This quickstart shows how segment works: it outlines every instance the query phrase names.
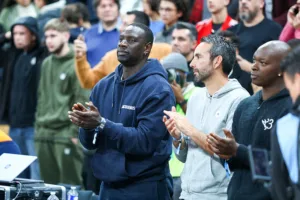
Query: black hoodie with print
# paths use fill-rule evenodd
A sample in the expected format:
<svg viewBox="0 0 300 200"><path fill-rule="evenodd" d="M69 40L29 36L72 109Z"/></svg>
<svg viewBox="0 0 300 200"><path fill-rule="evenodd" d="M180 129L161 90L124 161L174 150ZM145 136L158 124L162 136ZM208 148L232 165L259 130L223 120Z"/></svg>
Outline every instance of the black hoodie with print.
<svg viewBox="0 0 300 200"><path fill-rule="evenodd" d="M41 64L46 55L46 49L40 45L37 23L36 19L31 17L24 17L17 20L11 28L11 32L13 32L13 28L17 25L25 26L28 30L36 36L36 42L34 47L30 50L26 52L21 50L16 49L13 43L13 34L12 37L12 42L11 46L8 50L9 54L13 55L8 58L10 60L3 70L3 83L1 87L0 114L0 120L8 122L11 127L20 128L33 126L37 100L37 91L39 80Z"/></svg>
<svg viewBox="0 0 300 200"><path fill-rule="evenodd" d="M234 115L232 127L232 132L236 140L239 145L236 156L232 157L228 162L231 171L234 171L233 176L228 187L228 200L267 200L272 198L266 188L260 183L253 183L249 163L248 150L247 146L250 145L255 148L261 148L270 150L271 130L277 120L286 114L287 114L292 105L292 102L286 89L284 89L272 97L264 101L262 99L262 91L260 91L254 95L242 101L236 110Z"/></svg>

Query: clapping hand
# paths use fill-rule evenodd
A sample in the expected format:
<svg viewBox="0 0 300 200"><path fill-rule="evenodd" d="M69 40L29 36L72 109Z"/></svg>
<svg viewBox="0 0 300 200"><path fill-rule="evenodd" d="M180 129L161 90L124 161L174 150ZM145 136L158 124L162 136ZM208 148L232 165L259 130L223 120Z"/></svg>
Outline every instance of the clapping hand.
<svg viewBox="0 0 300 200"><path fill-rule="evenodd" d="M80 103L74 104L71 111L68 112L69 118L71 121L71 122L80 127L87 129L94 129L98 126L100 125L101 120L101 116L97 108L98 107L95 107L91 101L86 103L87 108Z"/></svg>

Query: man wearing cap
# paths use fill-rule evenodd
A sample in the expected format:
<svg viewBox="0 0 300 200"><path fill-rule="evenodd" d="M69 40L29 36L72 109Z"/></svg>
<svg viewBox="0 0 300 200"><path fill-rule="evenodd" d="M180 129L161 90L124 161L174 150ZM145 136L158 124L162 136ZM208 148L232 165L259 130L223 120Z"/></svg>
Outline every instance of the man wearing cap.
<svg viewBox="0 0 300 200"><path fill-rule="evenodd" d="M0 90L0 119L7 122L10 126L9 136L19 145L22 154L29 155L36 155L34 147L34 130L33 126L35 119L35 113L37 102L37 89L39 81L40 69L41 64L45 56L45 49L41 47L38 35L38 28L36 19L31 17L20 18L11 28L12 36L12 44L9 50L10 54L12 55L10 64L4 67L3 83ZM36 179L40 179L38 164L36 160L30 167L30 173L26 173L26 178Z"/></svg>

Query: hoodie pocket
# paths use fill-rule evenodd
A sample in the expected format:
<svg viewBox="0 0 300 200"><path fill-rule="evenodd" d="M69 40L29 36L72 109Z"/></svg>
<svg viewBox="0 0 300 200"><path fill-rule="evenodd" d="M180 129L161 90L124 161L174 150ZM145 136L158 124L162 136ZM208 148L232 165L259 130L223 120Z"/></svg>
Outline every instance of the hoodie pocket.
<svg viewBox="0 0 300 200"><path fill-rule="evenodd" d="M200 159L198 160L194 159L192 168L194 168L189 174L190 179L187 184L188 184L191 192L200 193L215 193L218 191L219 187L219 182L215 175L214 174L215 172L213 168L212 170L212 158L202 151L201 153L206 155L196 156Z"/></svg>

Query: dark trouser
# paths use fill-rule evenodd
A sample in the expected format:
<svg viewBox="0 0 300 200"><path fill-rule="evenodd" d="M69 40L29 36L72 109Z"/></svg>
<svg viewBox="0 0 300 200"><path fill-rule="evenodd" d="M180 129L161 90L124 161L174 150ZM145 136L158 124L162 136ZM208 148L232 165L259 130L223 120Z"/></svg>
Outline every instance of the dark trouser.
<svg viewBox="0 0 300 200"><path fill-rule="evenodd" d="M100 196L99 200L172 200L171 196L166 179L162 180L149 182L143 182L130 184L123 187L113 187L112 185L108 184L102 182L100 189Z"/></svg>

